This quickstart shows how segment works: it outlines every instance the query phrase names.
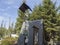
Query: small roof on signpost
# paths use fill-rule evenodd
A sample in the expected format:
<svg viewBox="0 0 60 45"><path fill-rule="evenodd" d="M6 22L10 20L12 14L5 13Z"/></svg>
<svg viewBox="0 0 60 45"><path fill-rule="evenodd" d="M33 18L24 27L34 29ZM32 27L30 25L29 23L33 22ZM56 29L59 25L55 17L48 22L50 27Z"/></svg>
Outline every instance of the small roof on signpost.
<svg viewBox="0 0 60 45"><path fill-rule="evenodd" d="M30 9L32 11L30 7L24 2L23 3L19 8L24 14L26 10Z"/></svg>

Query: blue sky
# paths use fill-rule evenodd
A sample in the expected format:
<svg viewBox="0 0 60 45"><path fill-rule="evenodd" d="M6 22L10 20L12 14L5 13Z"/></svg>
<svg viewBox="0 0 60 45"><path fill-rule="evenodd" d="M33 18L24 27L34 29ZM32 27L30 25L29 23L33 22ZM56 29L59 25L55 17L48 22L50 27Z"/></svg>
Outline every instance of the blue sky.
<svg viewBox="0 0 60 45"><path fill-rule="evenodd" d="M2 22L3 19L4 21L5 26L6 25L7 28L9 24L9 19L12 24L12 22L15 23L16 21L16 19L18 15L18 9L21 5L22 4L22 0L0 0L0 26ZM26 1L27 5L29 5L32 10L36 4L37 5L43 2L42 1L42 0L37 1L39 0L26 0L27 2ZM57 1L56 7L57 6L60 4L60 1L58 0L53 0L55 1L51 0L54 2Z"/></svg>

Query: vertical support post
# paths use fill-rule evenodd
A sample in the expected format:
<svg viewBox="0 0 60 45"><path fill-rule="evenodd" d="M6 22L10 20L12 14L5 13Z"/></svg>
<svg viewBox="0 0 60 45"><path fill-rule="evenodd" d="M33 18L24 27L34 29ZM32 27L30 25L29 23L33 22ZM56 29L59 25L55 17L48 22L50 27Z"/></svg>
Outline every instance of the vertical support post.
<svg viewBox="0 0 60 45"><path fill-rule="evenodd" d="M38 37L39 43L38 41L39 45L43 45L43 24L40 24L40 28L38 32Z"/></svg>
<svg viewBox="0 0 60 45"><path fill-rule="evenodd" d="M22 34L21 34L18 40L18 45L25 45L25 36Z"/></svg>
<svg viewBox="0 0 60 45"><path fill-rule="evenodd" d="M33 45L33 29L30 23L29 25L29 32L28 41L28 45Z"/></svg>

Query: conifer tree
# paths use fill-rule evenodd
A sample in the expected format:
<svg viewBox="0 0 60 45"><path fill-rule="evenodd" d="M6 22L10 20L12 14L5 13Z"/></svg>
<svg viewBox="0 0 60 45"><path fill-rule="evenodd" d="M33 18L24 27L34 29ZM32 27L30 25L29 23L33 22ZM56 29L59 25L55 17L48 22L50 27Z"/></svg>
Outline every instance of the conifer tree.
<svg viewBox="0 0 60 45"><path fill-rule="evenodd" d="M3 38L5 36L6 32L7 29L4 27L3 28L4 24L4 20L3 19L1 24L0 31L0 38Z"/></svg>
<svg viewBox="0 0 60 45"><path fill-rule="evenodd" d="M47 24L47 27L51 27L55 26L56 21L56 17L57 13L55 9L55 5L53 4L51 0L43 0L43 6L40 6L40 5L35 8L32 13L31 18L30 20L43 19L44 19L44 24L48 23ZM33 17L33 18L32 19L32 17ZM49 24L50 24L50 25L49 26ZM46 25L45 26L46 28Z"/></svg>
<svg viewBox="0 0 60 45"><path fill-rule="evenodd" d="M20 33L21 28L24 20L24 16L25 14L21 11L19 9L18 14L18 15L15 27L15 33Z"/></svg>
<svg viewBox="0 0 60 45"><path fill-rule="evenodd" d="M32 20L38 20L43 19L44 27L44 31L48 32L50 36L51 36L56 37L53 35L57 34L55 32L59 30L56 29L57 23L57 13L58 11L56 9L55 3L54 3L50 0L43 0L43 1L42 5L36 6L33 11L29 19ZM50 34L51 34L52 35L50 35ZM47 39L47 38L46 37L46 39Z"/></svg>

